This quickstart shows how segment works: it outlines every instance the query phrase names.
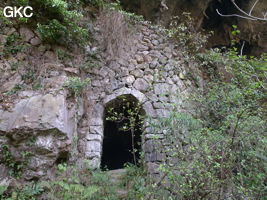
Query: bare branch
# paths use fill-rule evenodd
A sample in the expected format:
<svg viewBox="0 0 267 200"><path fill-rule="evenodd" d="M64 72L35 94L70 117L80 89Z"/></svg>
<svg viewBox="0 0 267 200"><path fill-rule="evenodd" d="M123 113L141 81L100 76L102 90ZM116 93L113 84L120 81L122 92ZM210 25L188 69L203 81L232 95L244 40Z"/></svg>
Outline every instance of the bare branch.
<svg viewBox="0 0 267 200"><path fill-rule="evenodd" d="M236 14L228 14L230 15L221 14L217 8L216 10L217 12L220 16L225 17L238 17L251 20L256 20L256 19L249 17L244 16Z"/></svg>
<svg viewBox="0 0 267 200"><path fill-rule="evenodd" d="M245 41L244 40L240 51L240 55L243 56L243 50L245 45Z"/></svg>
<svg viewBox="0 0 267 200"><path fill-rule="evenodd" d="M259 0L256 0L252 7L251 8L249 14L250 16L252 13L252 12Z"/></svg>
<svg viewBox="0 0 267 200"><path fill-rule="evenodd" d="M264 17L257 17L252 15L252 13L255 7L259 1L260 0L256 0L250 10L249 13L246 12L239 7L235 2L235 0L231 0L236 9L242 13L244 15L238 14L231 14L225 15L227 14L221 14L217 8L216 11L220 16L225 17L238 17L251 20L266 21L267 21L267 12L262 16Z"/></svg>

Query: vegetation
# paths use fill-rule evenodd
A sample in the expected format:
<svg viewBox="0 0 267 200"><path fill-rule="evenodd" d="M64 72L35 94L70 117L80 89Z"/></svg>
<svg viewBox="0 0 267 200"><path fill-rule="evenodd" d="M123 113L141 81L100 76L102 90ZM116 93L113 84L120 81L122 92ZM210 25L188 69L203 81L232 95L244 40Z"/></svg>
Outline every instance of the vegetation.
<svg viewBox="0 0 267 200"><path fill-rule="evenodd" d="M9 175L18 178L20 178L23 171L27 165L28 160L31 155L32 155L31 153L26 151L27 152L21 152L20 157L20 159L14 157L11 152L10 147L7 145L3 145L2 150L3 164L8 167L10 168Z"/></svg>
<svg viewBox="0 0 267 200"><path fill-rule="evenodd" d="M67 89L69 89L71 93L72 93L77 97L81 95L84 88L89 84L90 80L89 78L85 79L86 80L81 80L81 78L77 77L72 77L68 79L64 85Z"/></svg>
<svg viewBox="0 0 267 200"><path fill-rule="evenodd" d="M50 43L56 44L60 44L66 46L76 44L82 45L87 40L89 35L88 31L79 24L79 20L82 18L82 14L81 14L76 10L71 8L73 4L72 2L67 3L66 1L62 0L39 0L35 1L23 0L12 0L5 3L1 3L0 7L4 7L5 5L26 6L31 6L34 11L33 17L29 18L21 18L9 20L6 19L0 22L8 25L13 24L26 24L32 27L36 28L42 37L43 41Z"/></svg>
<svg viewBox="0 0 267 200"><path fill-rule="evenodd" d="M59 199L70 200L74 199L87 200L97 200L101 199L112 200L117 200L118 198L115 193L115 187L109 180L109 176L106 172L96 171L92 171L88 169L80 169L76 166L69 166L65 164L59 164L58 166L56 179L53 181L45 181L37 183L32 182L19 188L15 188L10 191L5 187L0 187L0 199L11 200L32 200L41 199L54 200Z"/></svg>
<svg viewBox="0 0 267 200"><path fill-rule="evenodd" d="M236 49L237 39L232 41L232 47L223 52L217 49L203 51L207 37L195 31L189 14L185 13L183 18L174 17L169 29L163 29L173 41L180 45L186 60L192 59L199 63L199 68L193 70L200 72L206 77L207 81L205 88L200 88L183 101L188 102L188 113L178 112L174 103L172 113L167 117L151 120L149 124L155 133L164 133L165 138L155 138L158 151L167 155L158 168L159 173L157 179L152 178L143 167L138 167L135 154L136 148L133 143L132 150L135 165L128 165L126 174L120 186L128 190L128 199L141 199L150 200L154 199L171 200L177 199L181 200L210 199L218 200L231 199L235 200L244 199L266 200L267 192L267 153L266 92L267 58L265 54L258 58L244 55L241 50ZM126 44L127 37L123 43L119 36L128 35L128 23L132 20L141 20L137 16L122 11L118 3L106 4L99 0L68 1L58 0L13 0L9 2L32 6L37 14L30 20L2 20L0 25L14 23L24 23L35 28L46 42L65 45L74 43L83 44L88 37L88 32L79 22L82 16L78 11L82 5L88 3L94 6L104 8L102 20L106 23L102 28L108 33L104 39L108 50L121 50L119 44ZM110 182L110 178L106 172L94 171L64 164L58 164L56 180L28 184L20 188L8 188L0 185L0 199L16 200L37 199L85 199L96 200L101 199L114 200L119 198L114 185ZM122 112L117 112L116 108L110 110L107 120L120 121L126 120L122 129L131 133L133 141L135 129L143 126L143 117L140 112L141 105L132 105L124 99L122 103ZM3 162L10 170L12 176L19 177L26 163L22 161L15 161L8 145L4 145L2 151ZM64 85L75 97L81 96L83 91L88 85L91 80L77 77L70 77ZM11 55L23 51L24 47L18 43L19 38L18 34L10 34L7 38L3 55ZM28 70L22 77L23 81L33 82L35 80L34 71ZM85 70L93 68L96 64L95 60L90 60L80 67ZM6 94L13 94L22 89L23 85L18 84ZM232 37L237 37L239 33L237 26L233 26ZM21 155L24 161L31 155L26 152ZM69 55L59 51L58 56L63 58ZM108 19L115 20L116 24L109 23ZM110 52L111 56L116 56L117 52ZM168 144L163 148L162 143Z"/></svg>
<svg viewBox="0 0 267 200"><path fill-rule="evenodd" d="M131 135L131 152L133 156L133 160L135 165L139 164L137 158L140 155L137 155L138 151L136 145L135 147L135 142L137 137L135 133L141 130L143 126L144 122L144 117L142 111L142 105L133 101L129 101L125 96L120 96L120 107L118 108L111 107L111 108L107 110L107 115L106 120L115 122L120 123L120 130L124 131L125 133L129 132Z"/></svg>
<svg viewBox="0 0 267 200"><path fill-rule="evenodd" d="M211 50L197 55L202 65L202 71L208 74L210 79L206 87L198 91L187 100L191 107L193 114L174 112L167 118L160 119L154 123L155 132L165 130L167 135L165 139L169 146L166 152L170 157L161 165L160 170L163 174L161 180L167 180L157 184L169 197L181 199L257 199L262 200L266 199L267 194L266 185L267 161L266 108L266 87L265 83L267 72L266 55L260 58L250 57L239 55L236 48L234 47L225 53L221 53L217 50ZM155 192L150 198L159 198ZM173 157L179 158L177 163L173 162ZM239 33L234 30L234 34Z"/></svg>

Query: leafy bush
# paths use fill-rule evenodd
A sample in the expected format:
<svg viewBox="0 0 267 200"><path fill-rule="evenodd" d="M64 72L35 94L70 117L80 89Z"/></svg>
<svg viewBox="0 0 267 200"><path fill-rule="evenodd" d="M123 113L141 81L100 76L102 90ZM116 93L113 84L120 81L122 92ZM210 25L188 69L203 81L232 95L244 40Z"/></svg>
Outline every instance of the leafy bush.
<svg viewBox="0 0 267 200"><path fill-rule="evenodd" d="M18 162L14 157L11 152L10 147L8 145L4 145L2 150L3 156L3 164L9 168L10 168L10 170L9 172L11 176L20 177L25 163L21 162Z"/></svg>
<svg viewBox="0 0 267 200"><path fill-rule="evenodd" d="M72 11L68 10L68 3L62 0L46 0L39 2L42 6L46 8L46 12L41 14L48 18L47 19L42 16L37 15L38 19L37 29L40 33L43 39L44 40L50 43L56 43L63 44L76 42L74 43L83 44L88 37L88 31L78 25L78 20L83 16L76 11Z"/></svg>
<svg viewBox="0 0 267 200"><path fill-rule="evenodd" d="M17 33L12 33L14 34L11 34L7 37L6 42L4 45L4 49L2 53L0 53L0 57L1 55L4 56L13 55L19 52L21 52L25 50L26 50L27 46L22 44L21 43L21 39Z"/></svg>
<svg viewBox="0 0 267 200"><path fill-rule="evenodd" d="M147 184L148 179L147 178L147 172L143 167L139 167L135 165L131 164L129 164L124 168L126 169L126 173L122 180L122 186L126 188L129 191L128 194L127 198L130 200L140 199L144 199L151 188L147 186L150 184Z"/></svg>
<svg viewBox="0 0 267 200"><path fill-rule="evenodd" d="M178 42L183 49L189 53L193 54L204 48L205 45L209 36L211 36L209 34L205 35L198 31L196 31L195 24L189 13L184 13L180 16L177 16L173 17L171 21L168 29L164 29L164 30L168 36L169 37L175 39L175 42Z"/></svg>
<svg viewBox="0 0 267 200"><path fill-rule="evenodd" d="M191 115L174 111L169 117L160 119L156 123L152 124L156 132L160 132L165 131L166 137L164 143L169 144L168 148L165 150L168 156L159 169L163 173L162 177L166 176L167 180L159 185L159 188L167 193L173 198L184 199L254 199L265 200L267 195L266 184L267 162L266 105L266 57L258 58L242 56L238 55L236 49L232 49L228 52L223 54L213 50L199 56L203 65L203 71L208 71L211 79L204 91L201 88L195 95L191 95L188 101L192 110ZM209 71L210 67L214 70ZM156 197L156 193L152 195Z"/></svg>
<svg viewBox="0 0 267 200"><path fill-rule="evenodd" d="M80 169L75 166L71 166L65 165L60 164L58 167L59 171L58 170L58 175L55 181L50 181L41 183L42 186L46 188L46 190L43 196L46 199L50 200L59 199L70 200L74 199L89 200L100 200L98 199L114 200L118 199L115 194L114 185L110 182L109 177L106 172L95 171L91 171L87 169Z"/></svg>
<svg viewBox="0 0 267 200"><path fill-rule="evenodd" d="M77 77L72 77L68 79L64 85L67 88L72 92L73 92L75 96L80 96L81 94L83 89L89 84L90 80L89 78L85 79L86 80L81 80L81 78Z"/></svg>
<svg viewBox="0 0 267 200"><path fill-rule="evenodd" d="M67 46L76 45L83 45L88 38L89 33L86 29L80 26L79 22L83 15L76 10L71 9L71 3L75 1L68 1L62 0L37 0L33 1L27 0L11 0L7 5L22 6L32 6L34 13L33 17L29 18L18 18L10 20L5 20L0 25L4 26L10 24L27 24L32 27L37 29L40 33L44 41L50 43L54 43L63 45ZM8 3L1 3L0 6L4 7ZM0 9L0 13L2 12Z"/></svg>

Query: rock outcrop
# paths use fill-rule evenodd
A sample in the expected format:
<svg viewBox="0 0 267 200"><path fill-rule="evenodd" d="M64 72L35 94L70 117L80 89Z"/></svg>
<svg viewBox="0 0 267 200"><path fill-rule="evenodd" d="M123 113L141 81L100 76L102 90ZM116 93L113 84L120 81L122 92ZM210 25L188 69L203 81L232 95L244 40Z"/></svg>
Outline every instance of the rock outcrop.
<svg viewBox="0 0 267 200"><path fill-rule="evenodd" d="M218 0L193 0L189 1L181 0L153 0L149 1L145 0L132 1L128 0L122 0L122 4L126 10L136 13L143 16L147 19L163 25L167 26L173 16L177 16L182 17L182 12L190 13L194 21L196 30L200 32L203 28L206 31L213 31L214 33L210 38L207 46L208 48L225 46L226 47L230 46L232 37L231 30L232 32L232 25L237 25L241 33L238 37L241 40L246 42L245 47L246 51L244 53L252 55L259 55L267 51L266 26L267 22L259 21L254 21L237 17L223 17L219 16L216 10L217 9L223 14L227 15L232 14L242 14L235 7L230 0L226 0L222 1ZM252 15L259 17L263 17L267 7L267 2L263 0L260 0L253 10ZM255 1L253 0L241 0L236 2L243 10L249 12ZM167 9L162 8L163 3L166 5Z"/></svg>
<svg viewBox="0 0 267 200"><path fill-rule="evenodd" d="M21 165L21 169L14 168L10 170L21 170L24 178L28 180L52 175L53 166L61 159L68 159L72 137L74 130L74 123L73 119L74 115L73 110L69 109L66 100L66 96L64 91L60 91L56 93L38 94L38 93L23 91L25 92L20 93L20 99L17 99L13 106L12 110L0 110L0 156L1 160L3 164L9 164L10 169L13 167L7 159L14 159L11 162L15 165ZM10 153L10 158L4 156Z"/></svg>

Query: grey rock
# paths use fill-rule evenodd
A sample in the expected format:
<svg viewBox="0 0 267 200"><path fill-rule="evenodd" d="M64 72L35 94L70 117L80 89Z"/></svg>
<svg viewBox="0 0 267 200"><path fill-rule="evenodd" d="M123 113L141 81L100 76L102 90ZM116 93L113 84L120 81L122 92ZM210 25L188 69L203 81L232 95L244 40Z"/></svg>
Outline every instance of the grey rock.
<svg viewBox="0 0 267 200"><path fill-rule="evenodd" d="M138 64L136 60L134 59L130 59L129 62L130 64L137 65Z"/></svg>
<svg viewBox="0 0 267 200"><path fill-rule="evenodd" d="M145 56L149 54L149 51L144 51L141 53Z"/></svg>
<svg viewBox="0 0 267 200"><path fill-rule="evenodd" d="M103 77L106 78L108 74L110 76L112 76L108 73L111 71L113 70L111 70L107 67L101 67L101 69L100 69L98 74ZM114 75L115 77L115 74Z"/></svg>
<svg viewBox="0 0 267 200"><path fill-rule="evenodd" d="M148 140L144 143L143 148L145 153L150 153L156 150L155 148L154 141L152 140Z"/></svg>
<svg viewBox="0 0 267 200"><path fill-rule="evenodd" d="M135 55L135 58L138 64L140 64L144 62L144 60L143 56L139 55Z"/></svg>
<svg viewBox="0 0 267 200"><path fill-rule="evenodd" d="M129 74L132 74L135 78L139 78L143 77L143 72L139 69L137 69L133 71Z"/></svg>
<svg viewBox="0 0 267 200"><path fill-rule="evenodd" d="M35 143L36 149L37 147L37 152L43 154L45 154L52 153L54 149L54 138L50 135L46 136L41 136L37 137L37 139Z"/></svg>
<svg viewBox="0 0 267 200"><path fill-rule="evenodd" d="M37 46L41 44L41 41L39 37L35 37L31 39L30 42L33 46Z"/></svg>
<svg viewBox="0 0 267 200"><path fill-rule="evenodd" d="M124 80L122 81L129 85L133 84L135 80L134 76L132 75L128 75L130 76L125 77L121 80Z"/></svg>
<svg viewBox="0 0 267 200"><path fill-rule="evenodd" d="M159 63L157 59L154 59L150 64L150 68L153 69L154 69L159 66Z"/></svg>
<svg viewBox="0 0 267 200"><path fill-rule="evenodd" d="M92 169L96 169L100 167L100 158L96 157L95 156L92 160L91 158L88 164L88 167Z"/></svg>
<svg viewBox="0 0 267 200"><path fill-rule="evenodd" d="M165 57L160 57L159 59L159 63L163 65L165 65L167 62L167 58Z"/></svg>
<svg viewBox="0 0 267 200"><path fill-rule="evenodd" d="M123 67L121 67L121 76L124 77L129 75L129 72L127 68Z"/></svg>
<svg viewBox="0 0 267 200"><path fill-rule="evenodd" d="M101 152L101 143L98 141L88 141L86 145L86 152Z"/></svg>
<svg viewBox="0 0 267 200"><path fill-rule="evenodd" d="M103 124L103 120L100 118L94 118L90 119L90 125L93 126L102 126Z"/></svg>
<svg viewBox="0 0 267 200"><path fill-rule="evenodd" d="M9 91L22 81L22 79L19 73L17 73L15 74L9 78L9 80L4 83L1 87L0 91L2 92Z"/></svg>
<svg viewBox="0 0 267 200"><path fill-rule="evenodd" d="M151 34L150 37L151 39L156 40L160 37L156 34Z"/></svg>
<svg viewBox="0 0 267 200"><path fill-rule="evenodd" d="M150 173L153 174L159 174L160 172L159 167L160 169L160 165L156 163L152 162L147 162L149 163L146 163L147 168Z"/></svg>
<svg viewBox="0 0 267 200"><path fill-rule="evenodd" d="M167 77L166 82L167 83L171 85L175 84L174 83L170 77Z"/></svg>
<svg viewBox="0 0 267 200"><path fill-rule="evenodd" d="M158 46L160 44L158 40L152 40L152 44L156 46Z"/></svg>
<svg viewBox="0 0 267 200"><path fill-rule="evenodd" d="M139 51L148 51L149 49L149 47L144 45L139 44L137 47Z"/></svg>
<svg viewBox="0 0 267 200"><path fill-rule="evenodd" d="M143 106L144 109L146 113L146 115L153 118L157 116L157 114L152 105L150 102L146 102Z"/></svg>
<svg viewBox="0 0 267 200"><path fill-rule="evenodd" d="M101 126L90 126L90 133L92 134L96 134L103 135L103 127Z"/></svg>
<svg viewBox="0 0 267 200"><path fill-rule="evenodd" d="M163 103L159 102L154 102L153 105L154 108L159 109L164 109L164 107L165 107Z"/></svg>
<svg viewBox="0 0 267 200"><path fill-rule="evenodd" d="M4 45L6 43L7 37L6 35L1 35L0 33L0 45Z"/></svg>
<svg viewBox="0 0 267 200"><path fill-rule="evenodd" d="M100 158L101 156L100 152L86 152L85 154L86 158L92 159L96 158Z"/></svg>
<svg viewBox="0 0 267 200"><path fill-rule="evenodd" d="M97 134L87 134L86 139L89 141L100 141L98 142L102 141L102 139L101 135Z"/></svg>
<svg viewBox="0 0 267 200"><path fill-rule="evenodd" d="M172 49L169 47L165 47L163 51L166 53L172 53Z"/></svg>
<svg viewBox="0 0 267 200"><path fill-rule="evenodd" d="M151 56L147 55L144 56L144 61L148 63L152 62L152 60L153 60Z"/></svg>
<svg viewBox="0 0 267 200"><path fill-rule="evenodd" d="M35 35L29 28L25 27L21 27L19 30L20 35L24 41L29 42L30 42L30 41Z"/></svg>
<svg viewBox="0 0 267 200"><path fill-rule="evenodd" d="M93 80L91 83L92 86L95 87L101 87L102 85L100 81L98 80Z"/></svg>
<svg viewBox="0 0 267 200"><path fill-rule="evenodd" d="M136 80L133 85L136 89L142 92L147 91L149 87L149 85L147 81L141 78L140 78L136 79Z"/></svg>
<svg viewBox="0 0 267 200"><path fill-rule="evenodd" d="M55 53L51 51L46 51L44 55L44 57L45 57L50 60L52 61L56 61L57 57Z"/></svg>
<svg viewBox="0 0 267 200"><path fill-rule="evenodd" d="M38 95L28 98L22 99L16 103L12 112L8 112L6 111L0 110L0 131L6 132L21 128L23 129L26 127L29 129L39 129L43 130L48 129L55 128L65 134L70 135L73 131L73 121L70 119L74 116L69 116L70 118L66 118L69 114L67 108L66 99L63 94L52 95L54 94L46 94L44 95Z"/></svg>
<svg viewBox="0 0 267 200"><path fill-rule="evenodd" d="M178 76L176 75L175 74L172 78L173 82L176 83L180 80Z"/></svg>
<svg viewBox="0 0 267 200"><path fill-rule="evenodd" d="M168 117L170 115L170 111L169 111L165 109L156 109L157 115L160 117Z"/></svg>
<svg viewBox="0 0 267 200"><path fill-rule="evenodd" d="M154 85L154 90L156 95L168 94L169 92L170 87L169 84L165 83L159 83Z"/></svg>
<svg viewBox="0 0 267 200"><path fill-rule="evenodd" d="M148 83L152 83L154 78L153 75L151 75L149 71L146 71L144 78Z"/></svg>
<svg viewBox="0 0 267 200"><path fill-rule="evenodd" d="M174 69L174 68L175 67L170 64L166 64L165 67L164 67L167 72L168 72Z"/></svg>
<svg viewBox="0 0 267 200"><path fill-rule="evenodd" d="M16 32L16 29L13 27L9 28L11 29L7 29L6 35L8 35L8 36Z"/></svg>

